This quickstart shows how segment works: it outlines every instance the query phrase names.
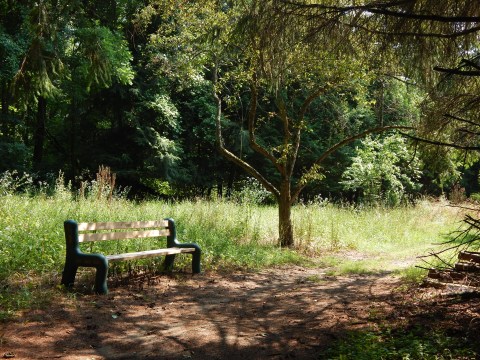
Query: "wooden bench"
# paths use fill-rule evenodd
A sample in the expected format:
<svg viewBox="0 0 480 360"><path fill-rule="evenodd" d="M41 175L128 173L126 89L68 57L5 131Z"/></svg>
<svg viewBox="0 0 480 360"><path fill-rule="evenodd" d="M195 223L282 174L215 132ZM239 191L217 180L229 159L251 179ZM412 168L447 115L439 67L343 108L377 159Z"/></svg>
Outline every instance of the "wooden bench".
<svg viewBox="0 0 480 360"><path fill-rule="evenodd" d="M64 226L66 242L66 259L61 283L67 287L73 287L78 267L96 267L95 291L100 294L108 294L107 282L108 264L112 262L161 256L165 256L163 268L167 270L172 270L176 254L187 253L192 253L192 273L200 273L200 265L201 249L196 243L181 243L177 241L175 224L173 219L168 218L160 221L113 222L79 223L73 220L64 221ZM78 244L85 242L111 240L138 239L164 236L167 240L166 248L110 255L83 253Z"/></svg>

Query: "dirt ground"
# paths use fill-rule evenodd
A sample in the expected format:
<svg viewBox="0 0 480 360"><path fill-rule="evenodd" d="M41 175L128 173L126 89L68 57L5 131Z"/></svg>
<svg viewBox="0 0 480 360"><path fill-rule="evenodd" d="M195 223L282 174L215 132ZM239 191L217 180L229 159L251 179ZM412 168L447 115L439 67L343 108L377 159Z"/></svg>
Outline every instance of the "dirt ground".
<svg viewBox="0 0 480 360"><path fill-rule="evenodd" d="M0 357L19 359L63 359L68 360L129 359L320 359L319 354L335 341L345 336L346 330L373 329L386 324L407 328L420 324L428 328L439 328L449 333L468 337L472 344L480 344L480 299L473 295L453 295L446 289L420 288L406 290L399 279L390 274L334 277L327 276L324 269L297 268L265 270L259 273L207 273L199 275L180 274L173 276L162 275L148 281L141 278L131 280L126 283L110 283L110 293L106 296L98 296L77 286L78 293L65 296L47 309L27 311L14 321L0 325Z"/></svg>

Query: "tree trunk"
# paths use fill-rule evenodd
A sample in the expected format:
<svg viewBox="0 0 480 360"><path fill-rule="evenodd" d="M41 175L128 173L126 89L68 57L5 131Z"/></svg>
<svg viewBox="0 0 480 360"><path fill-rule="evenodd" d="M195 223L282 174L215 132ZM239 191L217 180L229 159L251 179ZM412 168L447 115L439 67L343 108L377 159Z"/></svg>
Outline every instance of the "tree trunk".
<svg viewBox="0 0 480 360"><path fill-rule="evenodd" d="M218 180L217 178L217 197L218 199L222 199L224 194L223 183L223 179L219 178Z"/></svg>
<svg viewBox="0 0 480 360"><path fill-rule="evenodd" d="M72 100L69 117L70 119L69 140L70 170L70 174L69 179L75 179L77 170L76 149L76 140L78 135L77 132L77 124L80 124L79 117L80 117L79 112L79 108L77 98L74 96Z"/></svg>
<svg viewBox="0 0 480 360"><path fill-rule="evenodd" d="M36 124L34 136L33 164L34 170L40 170L43 158L43 154L45 138L46 120L46 113L47 105L45 97L40 96L38 99L37 115L36 120Z"/></svg>
<svg viewBox="0 0 480 360"><path fill-rule="evenodd" d="M292 247L294 244L293 229L291 217L291 202L290 185L290 181L284 180L281 185L280 194L278 198L279 212L279 242L282 247Z"/></svg>
<svg viewBox="0 0 480 360"><path fill-rule="evenodd" d="M9 136L9 120L8 115L9 117L8 111L9 103L8 99L9 99L8 85L6 82L2 82L1 87L1 105L2 109L0 115L1 113L1 121L2 125L1 128L1 132L2 134L5 138Z"/></svg>

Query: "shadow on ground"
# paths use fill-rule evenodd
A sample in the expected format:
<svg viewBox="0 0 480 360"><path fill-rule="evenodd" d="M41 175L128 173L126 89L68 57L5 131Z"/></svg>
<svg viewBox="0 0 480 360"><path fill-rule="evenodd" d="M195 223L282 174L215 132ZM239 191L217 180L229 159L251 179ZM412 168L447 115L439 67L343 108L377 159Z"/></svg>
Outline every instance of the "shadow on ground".
<svg viewBox="0 0 480 360"><path fill-rule="evenodd" d="M0 355L11 354L17 359L289 359L319 359L319 354L350 330L374 329L385 325L404 328L420 325L428 327L443 326L445 331L460 332L480 344L480 303L477 299L443 296L438 291L421 289L402 290L400 280L388 274L340 277L328 277L322 269L295 268L270 270L260 273L215 274L164 276L157 277L148 285L140 279L132 279L129 283L111 286L109 295L102 296L86 293L63 297L63 301L53 304L48 309L27 312L20 318L4 325L0 340Z"/></svg>

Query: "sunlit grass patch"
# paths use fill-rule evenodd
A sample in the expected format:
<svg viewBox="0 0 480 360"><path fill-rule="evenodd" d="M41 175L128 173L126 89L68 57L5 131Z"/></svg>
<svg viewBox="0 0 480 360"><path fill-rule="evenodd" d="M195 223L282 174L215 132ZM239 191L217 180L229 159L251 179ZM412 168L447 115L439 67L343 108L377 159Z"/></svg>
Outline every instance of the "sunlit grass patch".
<svg viewBox="0 0 480 360"><path fill-rule="evenodd" d="M381 359L400 359L423 360L446 360L457 359L472 360L477 358L477 354L470 347L466 339L459 337L452 337L438 331L432 331L418 327L411 330L392 330L387 328L379 331L352 331L344 338L338 341L326 351L319 355L321 359L341 360L352 359L360 360Z"/></svg>
<svg viewBox="0 0 480 360"><path fill-rule="evenodd" d="M425 278L427 274L427 270L424 269L419 267L407 267L409 268L401 269L397 270L397 274L402 278L405 283L410 284L420 284Z"/></svg>

